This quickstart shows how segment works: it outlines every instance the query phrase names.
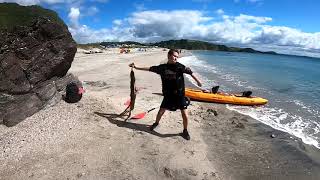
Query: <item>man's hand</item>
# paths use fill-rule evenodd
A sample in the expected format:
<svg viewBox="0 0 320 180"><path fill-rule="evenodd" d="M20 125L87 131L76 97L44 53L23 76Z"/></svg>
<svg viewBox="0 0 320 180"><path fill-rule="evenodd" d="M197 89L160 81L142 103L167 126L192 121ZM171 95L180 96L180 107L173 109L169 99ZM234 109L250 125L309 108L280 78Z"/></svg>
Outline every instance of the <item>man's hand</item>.
<svg viewBox="0 0 320 180"><path fill-rule="evenodd" d="M202 92L206 93L210 93L210 91L206 89L202 89L201 88Z"/></svg>
<svg viewBox="0 0 320 180"><path fill-rule="evenodd" d="M202 86L202 85L200 81L198 79L194 74L193 72L191 75L191 76L196 82L199 88L200 87Z"/></svg>
<svg viewBox="0 0 320 180"><path fill-rule="evenodd" d="M135 68L135 64L134 63L130 63L132 64L129 64L129 67Z"/></svg>
<svg viewBox="0 0 320 180"><path fill-rule="evenodd" d="M132 63L128 65L130 66L128 67L131 67L137 70L149 71L150 67L138 67L134 65L136 64Z"/></svg>

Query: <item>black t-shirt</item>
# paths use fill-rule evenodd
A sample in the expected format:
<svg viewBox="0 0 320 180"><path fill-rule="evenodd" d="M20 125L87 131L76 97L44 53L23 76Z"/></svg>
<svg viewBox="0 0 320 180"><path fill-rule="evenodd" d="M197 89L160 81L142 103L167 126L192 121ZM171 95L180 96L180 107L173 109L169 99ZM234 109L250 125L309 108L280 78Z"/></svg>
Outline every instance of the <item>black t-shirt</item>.
<svg viewBox="0 0 320 180"><path fill-rule="evenodd" d="M162 84L162 92L164 96L183 96L185 95L185 91L184 78L183 73L190 74L190 75L193 73L190 68L186 68L182 63L177 62L174 64L163 64L156 66L154 66L150 67L149 71L154 72L160 75L161 76Z"/></svg>

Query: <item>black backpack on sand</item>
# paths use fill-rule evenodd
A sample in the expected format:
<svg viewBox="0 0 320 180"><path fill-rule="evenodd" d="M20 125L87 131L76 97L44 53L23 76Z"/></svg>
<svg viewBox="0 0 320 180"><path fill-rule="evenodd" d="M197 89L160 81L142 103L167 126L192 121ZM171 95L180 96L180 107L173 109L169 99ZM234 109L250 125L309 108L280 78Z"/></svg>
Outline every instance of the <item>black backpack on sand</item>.
<svg viewBox="0 0 320 180"><path fill-rule="evenodd" d="M78 84L74 82L69 82L71 83L67 84L66 88L66 92L65 101L68 103L75 103L81 100L83 92L84 92L83 87L79 86Z"/></svg>

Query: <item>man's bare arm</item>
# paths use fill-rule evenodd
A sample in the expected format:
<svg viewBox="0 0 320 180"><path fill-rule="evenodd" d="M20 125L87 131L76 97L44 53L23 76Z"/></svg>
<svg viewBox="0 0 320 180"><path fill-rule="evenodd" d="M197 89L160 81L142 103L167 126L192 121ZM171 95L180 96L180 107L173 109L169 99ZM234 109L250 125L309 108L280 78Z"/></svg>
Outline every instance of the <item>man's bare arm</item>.
<svg viewBox="0 0 320 180"><path fill-rule="evenodd" d="M192 73L191 76L197 83L197 84L199 87L203 92L207 92L207 93L211 91L201 88L202 84L201 83L196 76Z"/></svg>
<svg viewBox="0 0 320 180"><path fill-rule="evenodd" d="M193 72L191 75L191 76L197 83L197 84L200 88L202 85L200 81L198 79L194 74Z"/></svg>
<svg viewBox="0 0 320 180"><path fill-rule="evenodd" d="M132 63L128 65L130 66L128 67L132 67L138 70L149 71L150 67L138 67L134 65L136 64Z"/></svg>

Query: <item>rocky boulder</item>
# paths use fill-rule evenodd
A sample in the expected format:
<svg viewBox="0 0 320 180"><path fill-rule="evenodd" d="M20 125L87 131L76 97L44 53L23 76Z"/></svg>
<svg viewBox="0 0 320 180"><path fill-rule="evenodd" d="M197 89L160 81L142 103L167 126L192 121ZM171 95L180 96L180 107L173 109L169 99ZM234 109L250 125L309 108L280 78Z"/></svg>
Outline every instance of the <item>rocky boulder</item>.
<svg viewBox="0 0 320 180"><path fill-rule="evenodd" d="M72 75L65 76L71 66L73 60L77 49L76 44L66 26L47 17L35 17L30 25L15 26L11 29L0 29L0 37L2 41L0 41L0 121L2 120L5 125L12 126L45 107L53 105L61 100L61 95L63 91L62 87L71 81L80 81Z"/></svg>

